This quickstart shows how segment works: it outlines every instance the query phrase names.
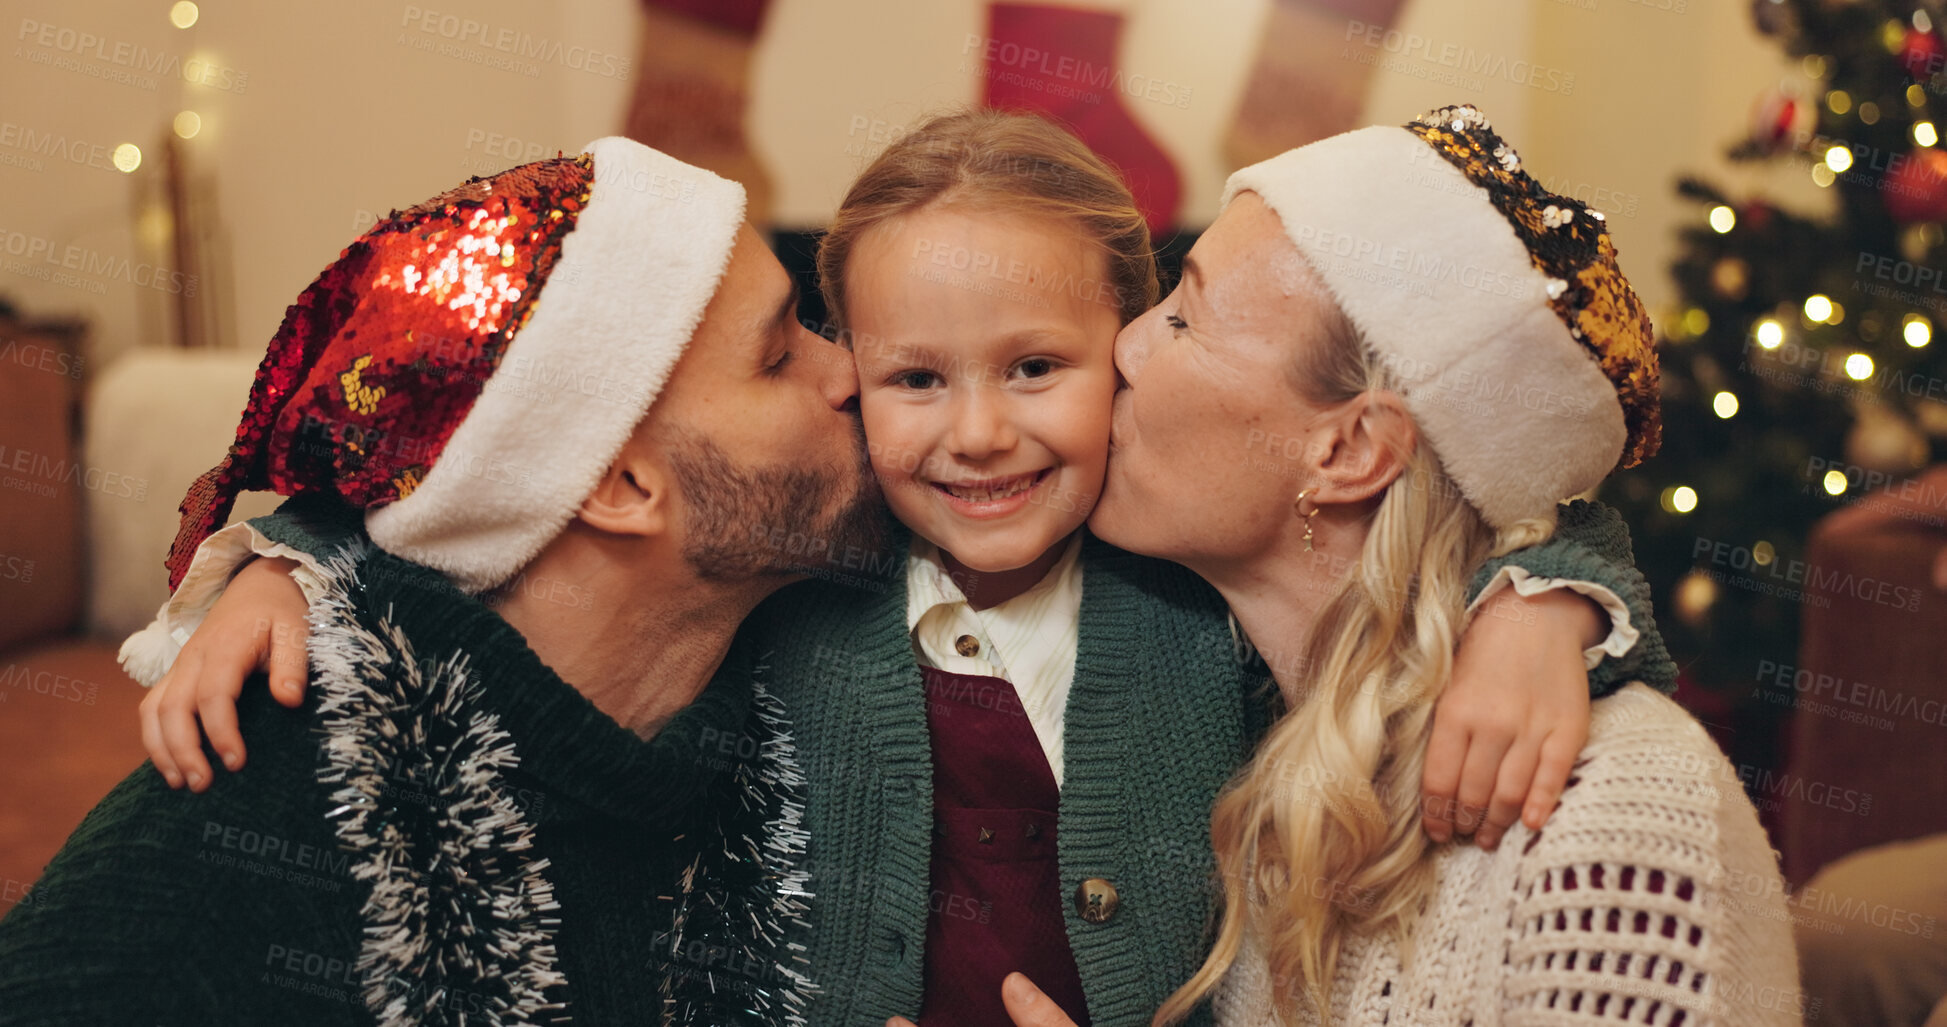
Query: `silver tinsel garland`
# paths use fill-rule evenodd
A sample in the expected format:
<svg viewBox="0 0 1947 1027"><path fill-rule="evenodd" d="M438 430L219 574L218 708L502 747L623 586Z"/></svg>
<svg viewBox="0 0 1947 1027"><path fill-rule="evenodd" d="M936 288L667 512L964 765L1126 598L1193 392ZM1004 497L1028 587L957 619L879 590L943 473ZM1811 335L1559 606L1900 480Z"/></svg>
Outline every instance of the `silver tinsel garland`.
<svg viewBox="0 0 1947 1027"><path fill-rule="evenodd" d="M464 653L422 657L389 617L363 602L359 551L326 563L321 597L312 604L310 653L325 738L320 780L332 789L331 820L357 879L373 886L362 910L365 928L357 966L367 1007L381 1027L433 1024L505 1025L564 1022L567 1012L546 993L566 983L556 966L557 905L543 859L530 858L534 831L505 782L520 761L508 733L477 702L479 686ZM694 839L674 838L696 848L675 889L669 929L657 935L653 971L659 977L663 1024L699 1027L805 1027L807 1000L817 992L800 937L809 933L804 778L782 706L761 684L755 681L748 753L714 776Z"/></svg>
<svg viewBox="0 0 1947 1027"><path fill-rule="evenodd" d="M424 662L397 626L362 602L357 560L342 556L325 566L323 597L312 606L310 652L325 737L320 780L333 788L330 818L342 844L352 853L351 874L373 887L363 909L365 930L357 965L367 1007L382 1027L433 1024L532 1024L559 1010L545 992L565 982L555 966L556 904L543 859L528 859L534 831L505 785L505 775L519 763L508 734L477 702L478 685L463 653Z"/></svg>
<svg viewBox="0 0 1947 1027"><path fill-rule="evenodd" d="M750 728L755 735L754 755L718 777L729 793L716 799L714 832L722 842L703 845L682 876L669 931L659 938L657 967L664 998L663 1024L673 1027L752 1027L781 1024L804 1027L807 1000L819 990L803 970L808 964L802 944L788 939L808 931L809 875L801 866L809 836L804 824L804 778L782 706L762 685L763 668L759 668Z"/></svg>

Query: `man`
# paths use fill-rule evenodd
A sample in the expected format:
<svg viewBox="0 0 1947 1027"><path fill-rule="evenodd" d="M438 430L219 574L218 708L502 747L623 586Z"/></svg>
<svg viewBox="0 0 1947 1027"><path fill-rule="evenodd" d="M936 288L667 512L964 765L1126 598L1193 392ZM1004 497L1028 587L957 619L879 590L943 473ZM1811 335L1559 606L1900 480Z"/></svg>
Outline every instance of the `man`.
<svg viewBox="0 0 1947 1027"><path fill-rule="evenodd" d="M814 986L779 940L804 910L800 777L788 737L750 662L730 653L737 626L757 603L806 569L761 529L786 522L836 548L877 546L880 505L862 454L851 365L796 322L792 282L744 221L742 188L625 139L606 138L580 156L527 164L396 214L353 243L291 308L264 361L230 454L192 487L170 564L173 587L241 490L269 488L304 499L286 509L311 531L370 534L314 578L312 709L285 711L250 687L236 713L257 758L250 774L225 775L201 794L172 791L145 767L129 777L92 813L0 928L0 1023L534 1023L791 1023Z"/></svg>

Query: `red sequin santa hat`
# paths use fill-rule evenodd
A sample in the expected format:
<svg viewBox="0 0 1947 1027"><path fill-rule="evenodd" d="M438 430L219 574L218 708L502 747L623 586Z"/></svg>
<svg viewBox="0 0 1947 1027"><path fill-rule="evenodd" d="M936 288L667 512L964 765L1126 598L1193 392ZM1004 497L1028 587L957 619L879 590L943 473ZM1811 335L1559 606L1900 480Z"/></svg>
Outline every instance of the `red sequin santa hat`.
<svg viewBox="0 0 1947 1027"><path fill-rule="evenodd" d="M220 464L191 485L168 562L172 590L181 582L201 542L223 525L240 491L267 490L290 496L325 492L366 511L366 529L381 549L440 571L472 593L506 582L566 526L663 387L717 288L745 213L742 187L623 137L596 140L579 156L544 160L478 179L384 220L351 244L290 307L261 364L233 446Z"/></svg>

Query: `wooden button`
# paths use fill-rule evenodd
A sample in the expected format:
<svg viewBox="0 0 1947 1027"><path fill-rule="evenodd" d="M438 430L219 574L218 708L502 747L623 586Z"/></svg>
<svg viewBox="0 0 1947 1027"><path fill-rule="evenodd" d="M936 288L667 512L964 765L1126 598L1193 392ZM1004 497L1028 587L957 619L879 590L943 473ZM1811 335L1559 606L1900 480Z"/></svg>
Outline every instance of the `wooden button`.
<svg viewBox="0 0 1947 1027"><path fill-rule="evenodd" d="M1105 879L1091 878L1083 881L1077 888L1074 895L1077 913L1085 921L1091 923L1104 923L1112 918L1119 907L1119 895L1115 886Z"/></svg>
<svg viewBox="0 0 1947 1027"><path fill-rule="evenodd" d="M979 654L980 648L979 642L974 636L967 634L959 635L955 642L955 649L962 657L973 657Z"/></svg>

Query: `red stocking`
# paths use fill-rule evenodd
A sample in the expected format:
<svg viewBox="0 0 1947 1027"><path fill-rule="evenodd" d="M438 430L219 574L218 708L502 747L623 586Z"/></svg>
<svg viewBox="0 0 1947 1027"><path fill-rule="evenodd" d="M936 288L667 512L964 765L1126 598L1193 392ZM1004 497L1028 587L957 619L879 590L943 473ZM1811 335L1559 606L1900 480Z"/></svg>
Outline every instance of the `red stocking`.
<svg viewBox="0 0 1947 1027"><path fill-rule="evenodd" d="M755 37L758 33L771 0L643 0L645 8L658 8L719 26L747 37Z"/></svg>
<svg viewBox="0 0 1947 1027"><path fill-rule="evenodd" d="M1175 224L1181 192L1181 177L1170 158L1132 117L1123 101L1124 94L1165 103L1188 102L1190 95L1185 87L1123 72L1116 60L1117 41L1125 19L1121 13L1034 4L994 3L989 7L989 34L984 43L984 104L989 107L1046 114L1070 127L1082 140L1121 171L1154 234Z"/></svg>

